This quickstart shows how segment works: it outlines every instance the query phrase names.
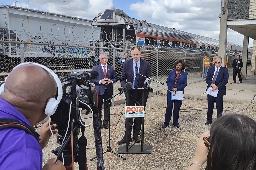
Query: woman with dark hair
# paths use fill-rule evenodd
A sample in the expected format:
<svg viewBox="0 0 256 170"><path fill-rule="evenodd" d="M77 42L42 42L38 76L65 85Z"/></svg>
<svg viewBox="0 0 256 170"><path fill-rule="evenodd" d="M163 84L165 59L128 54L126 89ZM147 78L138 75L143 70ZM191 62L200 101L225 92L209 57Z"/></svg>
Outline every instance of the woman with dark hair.
<svg viewBox="0 0 256 170"><path fill-rule="evenodd" d="M198 142L195 154L193 160L187 170L197 170L201 169L201 165L207 161L207 165L206 170L256 170L256 122L250 118L244 115L231 114L229 115L225 115L217 119L212 125L210 131L204 133L200 138Z"/></svg>
<svg viewBox="0 0 256 170"><path fill-rule="evenodd" d="M179 60L175 62L175 69L170 72L166 82L168 87L167 94L167 105L165 117L165 120L162 126L162 128L166 128L168 126L171 119L172 113L173 115L173 126L179 128L180 126L179 122L178 121L180 108L182 104L182 100L179 100L172 98L177 92L182 92L184 95L184 89L187 85L187 74L184 70L185 68L185 64L183 60ZM173 106L174 104L174 108Z"/></svg>

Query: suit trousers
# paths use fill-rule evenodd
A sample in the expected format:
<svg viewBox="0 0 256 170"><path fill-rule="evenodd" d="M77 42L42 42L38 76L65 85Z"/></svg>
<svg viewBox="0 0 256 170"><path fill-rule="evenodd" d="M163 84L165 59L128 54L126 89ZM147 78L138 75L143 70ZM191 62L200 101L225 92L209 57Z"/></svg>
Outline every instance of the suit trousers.
<svg viewBox="0 0 256 170"><path fill-rule="evenodd" d="M138 138L138 136L140 133L142 122L142 118L126 118L125 124L126 130L125 134L124 139L126 139L126 135L128 135L128 138L131 138L131 132L133 129L133 138ZM127 92L126 97L130 98L128 99L130 100L126 100L126 105L129 106L133 106L137 105L138 106L142 106L142 94L137 92L131 92L128 94ZM145 101L144 104L143 106L145 106Z"/></svg>
<svg viewBox="0 0 256 170"><path fill-rule="evenodd" d="M240 82L242 81L241 70L238 68L233 68L233 81L236 82L236 78L237 74Z"/></svg>
<svg viewBox="0 0 256 170"><path fill-rule="evenodd" d="M106 88L105 91L103 95L98 95L98 107L100 115L101 118L102 116L102 106L104 102L104 121L109 121L110 119L110 114L111 98L113 96L109 95L109 94Z"/></svg>
<svg viewBox="0 0 256 170"><path fill-rule="evenodd" d="M210 95L207 95L208 104L207 119L208 122L212 122L213 109L214 107L214 102L216 102L217 114L217 118L221 117L222 116L223 108L223 96L222 94L218 94L217 97L214 97Z"/></svg>
<svg viewBox="0 0 256 170"><path fill-rule="evenodd" d="M173 114L173 125L177 126L178 124L179 126L178 118L179 120L179 116L180 108L182 104L182 100L171 100L170 97L170 93L167 93L167 106L165 115L165 119L164 123L165 125L169 125L170 119L171 121L171 117Z"/></svg>

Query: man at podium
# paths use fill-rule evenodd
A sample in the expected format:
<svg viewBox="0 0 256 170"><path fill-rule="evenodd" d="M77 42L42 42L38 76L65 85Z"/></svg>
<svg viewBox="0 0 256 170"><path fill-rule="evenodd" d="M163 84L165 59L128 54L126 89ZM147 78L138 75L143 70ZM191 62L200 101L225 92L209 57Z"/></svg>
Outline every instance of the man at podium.
<svg viewBox="0 0 256 170"><path fill-rule="evenodd" d="M132 84L132 89L142 89L145 85L144 81L148 80L146 79L151 77L151 69L150 65L146 60L142 59L141 58L141 52L139 48L134 46L131 50L131 54L132 58L126 61L125 62L123 66L121 78L121 86L126 89L127 84ZM141 116L138 118L127 118L125 122L126 131L123 137L119 142L118 140L118 145L121 145L126 143L126 138L131 143L132 139L137 143L141 142L140 141L139 134L141 130L142 120ZM127 92L126 90L126 105L129 106L145 106L147 101L148 93L144 94L144 100L142 100L142 94L137 91L131 91ZM133 130L133 138L131 138L131 133ZM141 102L144 101L144 103Z"/></svg>

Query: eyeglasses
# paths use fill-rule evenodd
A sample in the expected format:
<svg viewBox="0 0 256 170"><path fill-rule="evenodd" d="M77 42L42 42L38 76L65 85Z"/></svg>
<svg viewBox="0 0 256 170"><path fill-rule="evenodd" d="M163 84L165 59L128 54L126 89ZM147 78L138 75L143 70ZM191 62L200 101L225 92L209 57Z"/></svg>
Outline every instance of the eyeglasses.
<svg viewBox="0 0 256 170"><path fill-rule="evenodd" d="M222 62L215 62L215 64L220 64Z"/></svg>
<svg viewBox="0 0 256 170"><path fill-rule="evenodd" d="M208 137L203 137L204 143L205 145L209 150L210 146L210 142L208 141Z"/></svg>

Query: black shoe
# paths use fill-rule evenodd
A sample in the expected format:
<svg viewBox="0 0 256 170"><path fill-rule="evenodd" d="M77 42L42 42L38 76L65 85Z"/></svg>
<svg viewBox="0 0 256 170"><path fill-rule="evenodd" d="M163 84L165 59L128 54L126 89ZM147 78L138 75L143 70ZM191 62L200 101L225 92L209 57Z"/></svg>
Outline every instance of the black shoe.
<svg viewBox="0 0 256 170"><path fill-rule="evenodd" d="M216 116L218 117L216 118L220 118L222 115L222 114L220 114Z"/></svg>
<svg viewBox="0 0 256 170"><path fill-rule="evenodd" d="M109 123L108 125L108 121L105 121L104 119L103 124L104 129L108 129Z"/></svg>
<svg viewBox="0 0 256 170"><path fill-rule="evenodd" d="M181 126L179 124L175 125L173 124L174 127L179 128Z"/></svg>
<svg viewBox="0 0 256 170"><path fill-rule="evenodd" d="M209 125L212 124L212 121L206 121L205 125Z"/></svg>
<svg viewBox="0 0 256 170"><path fill-rule="evenodd" d="M135 143L140 143L141 141L142 140L138 137L133 137Z"/></svg>
<svg viewBox="0 0 256 170"><path fill-rule="evenodd" d="M239 82L242 83L242 81Z"/></svg>
<svg viewBox="0 0 256 170"><path fill-rule="evenodd" d="M116 143L119 145L126 144L126 139L122 138L124 139L122 139ZM131 141L131 139L127 141L130 141L128 143L132 142Z"/></svg>
<svg viewBox="0 0 256 170"><path fill-rule="evenodd" d="M163 122L162 127L163 129L169 126L170 125L168 125L164 123Z"/></svg>

